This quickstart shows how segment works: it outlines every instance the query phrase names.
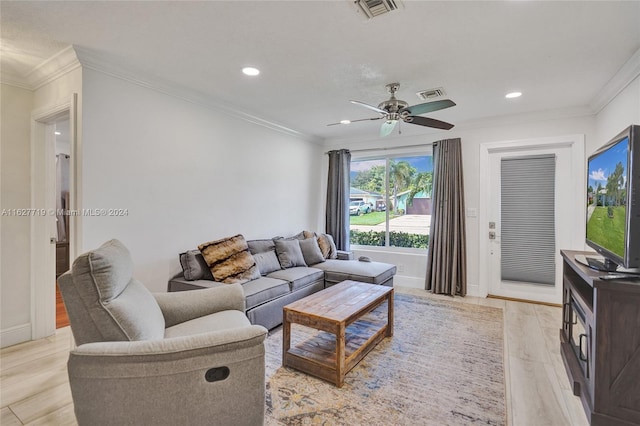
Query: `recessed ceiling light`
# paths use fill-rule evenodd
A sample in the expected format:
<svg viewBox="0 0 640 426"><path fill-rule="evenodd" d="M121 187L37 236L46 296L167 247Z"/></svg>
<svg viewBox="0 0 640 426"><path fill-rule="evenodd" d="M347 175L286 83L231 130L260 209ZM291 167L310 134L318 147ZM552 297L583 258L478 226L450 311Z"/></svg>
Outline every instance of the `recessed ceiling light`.
<svg viewBox="0 0 640 426"><path fill-rule="evenodd" d="M507 94L506 93L505 97L510 99L519 97L523 94L520 92L511 92Z"/></svg>
<svg viewBox="0 0 640 426"><path fill-rule="evenodd" d="M57 131L56 131L53 133L57 136L61 135L61 132Z"/></svg>
<svg viewBox="0 0 640 426"><path fill-rule="evenodd" d="M342 120L341 119L340 124L349 124L352 122L349 120Z"/></svg>
<svg viewBox="0 0 640 426"><path fill-rule="evenodd" d="M246 75L251 76L255 76L259 75L260 71L256 68L252 67L246 67L242 69L242 72Z"/></svg>

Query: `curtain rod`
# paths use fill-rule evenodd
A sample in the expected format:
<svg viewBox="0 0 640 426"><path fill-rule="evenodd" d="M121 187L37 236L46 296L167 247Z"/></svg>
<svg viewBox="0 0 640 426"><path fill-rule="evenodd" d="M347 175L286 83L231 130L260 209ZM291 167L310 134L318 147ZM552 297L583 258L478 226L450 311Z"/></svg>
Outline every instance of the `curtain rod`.
<svg viewBox="0 0 640 426"><path fill-rule="evenodd" d="M423 144L409 145L400 146L387 148L388 147L376 148L360 149L352 150L348 150L352 153L361 152L378 151L382 151L395 150L409 148L430 147L434 145L435 141L434 143ZM329 152L325 152L325 154L329 154Z"/></svg>

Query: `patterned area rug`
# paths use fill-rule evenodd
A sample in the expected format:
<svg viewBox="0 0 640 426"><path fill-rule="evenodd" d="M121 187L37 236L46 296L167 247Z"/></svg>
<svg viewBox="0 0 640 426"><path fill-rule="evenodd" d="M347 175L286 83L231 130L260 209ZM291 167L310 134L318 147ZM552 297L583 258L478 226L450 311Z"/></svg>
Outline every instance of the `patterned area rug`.
<svg viewBox="0 0 640 426"><path fill-rule="evenodd" d="M266 339L267 402L266 425L434 425L506 425L506 420L503 351L503 328L502 309L400 294L395 294L395 336L383 340L346 376L343 388L338 388L322 380L282 366L282 333L279 329ZM319 332L294 324L292 331L292 345ZM383 314L375 311L373 316Z"/></svg>

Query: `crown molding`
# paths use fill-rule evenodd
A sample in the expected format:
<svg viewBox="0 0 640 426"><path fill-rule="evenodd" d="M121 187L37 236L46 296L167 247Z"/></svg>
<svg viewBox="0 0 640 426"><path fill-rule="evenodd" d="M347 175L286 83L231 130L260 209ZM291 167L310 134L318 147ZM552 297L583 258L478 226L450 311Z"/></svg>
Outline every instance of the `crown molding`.
<svg viewBox="0 0 640 426"><path fill-rule="evenodd" d="M26 79L32 90L36 90L65 74L81 66L73 46L70 45L42 63L37 66L27 74Z"/></svg>
<svg viewBox="0 0 640 426"><path fill-rule="evenodd" d="M631 56L631 57L606 84L592 100L590 103L592 110L597 114L606 106L621 92L633 81L640 75L640 49Z"/></svg>
<svg viewBox="0 0 640 426"><path fill-rule="evenodd" d="M9 74L5 72L0 75L0 83L3 84L31 91L33 91L33 89L26 80L26 79L18 75L13 74Z"/></svg>
<svg viewBox="0 0 640 426"><path fill-rule="evenodd" d="M170 81L149 75L145 73L128 68L93 51L79 46L74 46L78 59L84 68L90 69L173 97L217 111L272 130L302 139L306 141L321 145L324 139L312 135L306 134L286 126L240 110L228 104L223 104L218 100L201 92L190 89Z"/></svg>
<svg viewBox="0 0 640 426"><path fill-rule="evenodd" d="M415 138L433 136L433 140L450 138L467 131L483 128L487 128L525 124L579 117L592 116L595 114L590 107L571 107L565 108L498 116L494 116L460 122L450 131L445 131L434 129L425 129L425 131L419 134L413 134L393 135L384 139L390 142L397 140L400 141ZM325 139L324 147L345 146L349 146L363 142L369 142L381 139L375 135L369 135L367 136L359 136L344 138L335 138Z"/></svg>
<svg viewBox="0 0 640 426"><path fill-rule="evenodd" d="M36 66L24 76L11 73L2 73L0 80L1 83L32 91L34 91L43 86L53 81L63 75L81 66L72 45L70 45Z"/></svg>

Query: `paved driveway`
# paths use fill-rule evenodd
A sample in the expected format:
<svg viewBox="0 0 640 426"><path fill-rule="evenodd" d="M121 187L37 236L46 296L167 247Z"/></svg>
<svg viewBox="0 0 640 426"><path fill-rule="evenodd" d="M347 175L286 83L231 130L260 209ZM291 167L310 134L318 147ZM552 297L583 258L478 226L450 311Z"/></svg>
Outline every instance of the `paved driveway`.
<svg viewBox="0 0 640 426"><path fill-rule="evenodd" d="M404 215L399 217L394 218L389 221L389 227L390 231L397 231L414 234L429 235L431 215ZM366 225L352 225L351 229L362 231L385 231L385 222L374 226Z"/></svg>

